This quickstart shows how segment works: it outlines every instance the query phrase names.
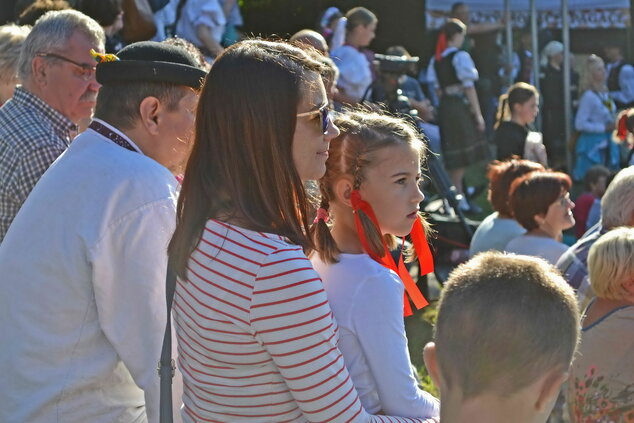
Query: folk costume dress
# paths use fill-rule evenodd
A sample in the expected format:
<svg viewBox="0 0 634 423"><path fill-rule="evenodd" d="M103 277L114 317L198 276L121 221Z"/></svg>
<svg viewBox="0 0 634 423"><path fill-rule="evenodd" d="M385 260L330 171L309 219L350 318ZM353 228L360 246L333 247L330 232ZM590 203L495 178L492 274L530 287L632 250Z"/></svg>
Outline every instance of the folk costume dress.
<svg viewBox="0 0 634 423"><path fill-rule="evenodd" d="M370 94L369 88L373 82L373 78L370 61L367 54L362 50L347 44L334 49L331 53L331 57L337 66L340 72L339 79L337 84L346 95L360 102L363 99L368 99Z"/></svg>
<svg viewBox="0 0 634 423"><path fill-rule="evenodd" d="M473 87L478 78L478 72L469 54L454 47L450 47L444 50L439 61L433 60L429 70L429 78L441 91L442 95L440 100L438 122L440 129L442 152L446 169L463 168L487 158L489 153L484 133L477 130L476 123L468 101L464 93L464 88Z"/></svg>
<svg viewBox="0 0 634 423"><path fill-rule="evenodd" d="M573 175L574 179L578 181L582 180L589 168L595 165L603 165L613 170L618 170L620 162L620 154L618 146L612 139L612 132L605 130L607 124L616 122L616 106L607 92L599 92L588 89L581 97L577 113L575 117L575 129L580 132L575 146L576 160Z"/></svg>

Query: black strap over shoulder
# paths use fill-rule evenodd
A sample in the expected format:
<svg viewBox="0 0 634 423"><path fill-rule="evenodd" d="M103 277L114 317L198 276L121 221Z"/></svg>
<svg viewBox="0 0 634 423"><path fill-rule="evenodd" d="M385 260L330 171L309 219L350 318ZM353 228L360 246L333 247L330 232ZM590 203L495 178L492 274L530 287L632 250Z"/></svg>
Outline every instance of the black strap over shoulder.
<svg viewBox="0 0 634 423"><path fill-rule="evenodd" d="M176 275L168 265L166 280L166 291L167 319L161 354L157 369L160 379L160 400L159 423L173 423L172 394L172 380L175 373L175 363L171 356L172 349L171 346L172 341L171 336L171 310L176 284Z"/></svg>

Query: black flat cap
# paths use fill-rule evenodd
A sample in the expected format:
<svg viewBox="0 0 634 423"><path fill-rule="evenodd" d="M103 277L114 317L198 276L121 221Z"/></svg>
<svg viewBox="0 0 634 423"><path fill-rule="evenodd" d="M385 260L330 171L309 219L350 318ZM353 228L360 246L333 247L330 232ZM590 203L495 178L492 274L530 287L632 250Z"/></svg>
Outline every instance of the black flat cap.
<svg viewBox="0 0 634 423"><path fill-rule="evenodd" d="M188 86L197 89L201 87L206 74L204 70L200 68L197 62L187 51L180 47L152 41L144 41L131 44L123 48L117 53L118 61L111 61L99 63L96 68L96 80L103 85L119 82L145 82L150 81L171 83L177 85Z"/></svg>

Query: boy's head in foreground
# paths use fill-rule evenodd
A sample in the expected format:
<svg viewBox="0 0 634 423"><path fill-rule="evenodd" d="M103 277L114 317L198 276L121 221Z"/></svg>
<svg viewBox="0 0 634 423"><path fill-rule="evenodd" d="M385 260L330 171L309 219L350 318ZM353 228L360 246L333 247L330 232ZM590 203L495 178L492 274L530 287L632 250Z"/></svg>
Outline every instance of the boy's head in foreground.
<svg viewBox="0 0 634 423"><path fill-rule="evenodd" d="M553 267L540 259L490 252L478 255L453 271L444 287L439 304L434 340L425 347L424 355L426 365L441 394L441 418L444 423L467 422L485 421L545 422L556 400L561 384L565 381L579 338L579 312L573 290Z"/></svg>

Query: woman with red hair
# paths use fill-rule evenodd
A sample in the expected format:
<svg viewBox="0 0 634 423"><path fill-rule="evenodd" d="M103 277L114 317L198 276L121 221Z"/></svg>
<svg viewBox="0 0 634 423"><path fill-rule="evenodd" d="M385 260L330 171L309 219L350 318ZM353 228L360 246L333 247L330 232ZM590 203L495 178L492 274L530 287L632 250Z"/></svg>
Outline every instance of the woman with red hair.
<svg viewBox="0 0 634 423"><path fill-rule="evenodd" d="M469 253L471 257L481 252L492 250L503 251L509 241L516 237L524 234L526 230L513 218L508 199L510 186L517 179L528 173L545 169L541 164L513 156L512 158L504 161L495 160L488 165L487 177L489 181L488 199L494 211L480 223L471 241Z"/></svg>
<svg viewBox="0 0 634 423"><path fill-rule="evenodd" d="M514 181L510 190L510 206L514 217L528 232L510 241L506 246L505 251L518 254L541 257L555 265L560 256L569 248L560 241L562 236L562 231L571 228L575 222L572 212L574 204L571 200L568 192L572 184L570 177L566 174L560 172L544 171L537 171L528 174Z"/></svg>

